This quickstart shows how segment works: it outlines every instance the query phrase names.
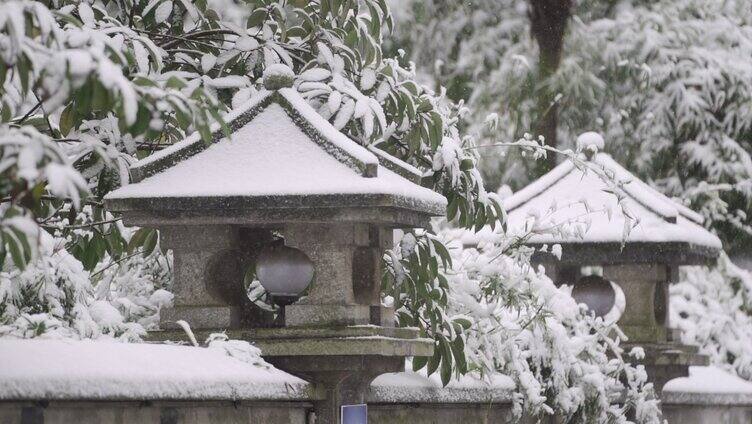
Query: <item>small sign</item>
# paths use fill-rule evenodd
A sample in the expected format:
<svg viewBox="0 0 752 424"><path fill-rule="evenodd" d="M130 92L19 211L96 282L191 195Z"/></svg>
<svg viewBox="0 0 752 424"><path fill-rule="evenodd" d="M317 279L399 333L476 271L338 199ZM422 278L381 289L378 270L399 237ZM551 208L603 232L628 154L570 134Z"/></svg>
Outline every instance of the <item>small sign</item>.
<svg viewBox="0 0 752 424"><path fill-rule="evenodd" d="M367 404L360 404L358 405L341 405L341 424L367 424Z"/></svg>

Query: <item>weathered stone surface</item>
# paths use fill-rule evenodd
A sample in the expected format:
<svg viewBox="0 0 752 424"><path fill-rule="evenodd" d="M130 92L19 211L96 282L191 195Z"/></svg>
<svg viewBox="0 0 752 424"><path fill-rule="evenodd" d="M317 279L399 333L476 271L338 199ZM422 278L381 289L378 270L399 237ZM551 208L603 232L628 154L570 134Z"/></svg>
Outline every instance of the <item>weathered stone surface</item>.
<svg viewBox="0 0 752 424"><path fill-rule="evenodd" d="M296 303L285 307L285 325L290 326L340 326L388 323L393 313L387 308L381 306L379 294L383 251L392 241L391 230L364 224L332 224L305 225L291 224L284 227L285 245L301 249L314 263L315 275L305 297Z"/></svg>
<svg viewBox="0 0 752 424"><path fill-rule="evenodd" d="M231 304L236 304L237 293L226 287L222 284L218 284L216 277L230 274L228 267L228 261L233 259L232 249L238 246L238 229L228 226L216 225L218 226L170 226L161 228L161 235L163 247L173 250L173 283L172 290L175 295L174 305L183 305L221 306ZM239 269L232 269L234 276L238 277ZM239 262L235 268L240 268Z"/></svg>
<svg viewBox="0 0 752 424"><path fill-rule="evenodd" d="M0 422L4 424L127 424L131 423L148 424L207 424L211 423L246 424L250 423L263 424L306 424L311 404L306 402L254 402L232 401L204 401L182 402L169 401L117 402L51 402L42 404L27 402L0 402Z"/></svg>
<svg viewBox="0 0 752 424"><path fill-rule="evenodd" d="M285 307L285 325L290 326L327 326L336 325L340 326L361 325L365 325L371 323L371 311L370 306L353 304L349 305L328 304L322 305L294 304Z"/></svg>
<svg viewBox="0 0 752 424"><path fill-rule="evenodd" d="M314 402L316 422L322 424L339 424L341 420L341 405L365 403L369 387L374 378L381 374L388 372L404 371L404 356L382 356L378 354L363 354L355 356L351 355L344 356L333 354L318 356L314 362L303 356L278 356L270 357L269 361L275 366L292 374L313 382L316 390L320 395L319 399Z"/></svg>
<svg viewBox="0 0 752 424"><path fill-rule="evenodd" d="M432 339L418 338L418 333L416 329L372 326L352 326L350 327L312 327L308 328L298 327L229 330L225 333L232 339L247 340L261 349L264 357L268 359L277 356L340 356L377 355L386 357L391 356L432 356L434 344ZM148 341L187 341L187 336L181 331L158 331L149 333ZM197 339L206 339L212 331L200 329L194 332Z"/></svg>
<svg viewBox="0 0 752 424"><path fill-rule="evenodd" d="M484 404L476 403L472 404L377 404L368 406L368 418L370 424L436 424L457 423L490 424L513 423L536 422L532 420L520 420L513 417L511 405L507 404L496 404L492 403Z"/></svg>
<svg viewBox="0 0 752 424"><path fill-rule="evenodd" d="M123 223L130 226L152 227L186 225L228 225L270 227L281 226L289 222L314 224L330 222L351 223L367 223L400 228L427 227L430 223L430 214L417 213L408 207L400 207L392 205L359 205L349 206L335 198L330 201L331 205L307 205L272 208L265 210L258 210L228 201L218 201L212 198L196 198L176 204L176 208L169 210L159 210L148 206L144 209L123 213ZM196 209L196 205L201 204L205 205L215 203L213 208ZM154 204L158 204L161 199L153 199Z"/></svg>
<svg viewBox="0 0 752 424"><path fill-rule="evenodd" d="M624 293L626 300L625 310L618 323L624 326L624 330L631 342L665 342L665 336L665 314L667 298L656 299L657 287L667 284L670 269L666 265L652 264L624 264L622 265L603 266L603 277L619 285ZM660 305L656 304L656 300L662 301Z"/></svg>
<svg viewBox="0 0 752 424"><path fill-rule="evenodd" d="M706 424L710 423L729 424L747 424L752 423L752 405L676 405L663 403L662 408L663 413L668 422L672 424Z"/></svg>
<svg viewBox="0 0 752 424"><path fill-rule="evenodd" d="M654 243L650 242L602 243L597 242L587 243L578 243L562 243L562 254L561 259L556 258L549 252L535 252L532 259L536 263L570 265L609 265L644 263L650 264L657 262L679 265L705 265L714 263L718 256L719 250L683 242L674 242ZM541 247L541 244L529 244L535 247Z"/></svg>
<svg viewBox="0 0 752 424"><path fill-rule="evenodd" d="M238 328L243 322L244 313L241 307L237 306L177 306L173 307L163 308L160 312L160 326L164 329L173 329L180 328L176 323L179 319L188 323L192 329L223 329Z"/></svg>

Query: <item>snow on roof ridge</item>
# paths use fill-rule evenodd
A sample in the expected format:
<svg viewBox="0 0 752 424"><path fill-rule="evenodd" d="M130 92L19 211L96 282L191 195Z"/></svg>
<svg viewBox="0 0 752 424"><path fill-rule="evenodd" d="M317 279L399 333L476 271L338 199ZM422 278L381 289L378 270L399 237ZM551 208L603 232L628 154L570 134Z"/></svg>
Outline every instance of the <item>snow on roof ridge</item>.
<svg viewBox="0 0 752 424"><path fill-rule="evenodd" d="M643 203L641 200L647 201L650 199L642 199L643 194L648 194L648 197L662 202L668 205L677 212L673 216L681 215L685 218L698 224L702 225L704 221L704 217L698 213L670 198L635 176L617 162L609 155L601 152L598 157L610 162L611 167L618 169L628 175L632 178L632 183L624 185L625 191L649 209L654 210L651 205ZM634 190L638 187L640 191Z"/></svg>
<svg viewBox="0 0 752 424"><path fill-rule="evenodd" d="M283 88L273 91L262 90L246 104L227 113L222 119L229 125L245 115L250 115L247 121L240 125L246 125L271 104L276 103L283 104L285 110L295 123L306 133L313 131L320 136L321 141L309 133L309 137L330 155L364 177L377 177L379 160L373 153L336 129L304 100L297 91L291 88ZM181 141L149 157L137 162L130 169L133 182L137 182L171 167L175 164L204 150L209 145L202 142L200 134L196 131ZM224 138L220 124L216 122L209 127L214 142Z"/></svg>
<svg viewBox="0 0 752 424"><path fill-rule="evenodd" d="M373 145L368 145L368 150L377 156L381 165L416 184L420 184L422 177L422 173L419 169L408 163L400 159Z"/></svg>
<svg viewBox="0 0 752 424"><path fill-rule="evenodd" d="M133 181L137 182L150 175L150 171L148 167L153 166L162 161L167 160L174 155L179 155L183 150L188 148L198 142L201 142L201 137L199 131L195 131L182 140L170 146L134 163L129 169L133 175ZM267 99L273 92L262 90L244 105L229 111L223 116L223 120L227 123L233 121L243 114L249 111ZM212 134L221 130L221 123L215 122L210 125L210 131Z"/></svg>
<svg viewBox="0 0 752 424"><path fill-rule="evenodd" d="M366 148L362 146L338 130L311 107L299 93L294 88L281 88L277 92L288 101L291 107L298 113L320 133L324 137L334 145L368 166L378 166L379 162L378 158Z"/></svg>
<svg viewBox="0 0 752 424"><path fill-rule="evenodd" d="M627 194L644 207L660 216L669 222L676 222L679 212L676 203L658 191L653 189L647 184L635 176L629 171L618 163L609 155L605 153L598 153L592 161L602 166L607 171L612 171L617 182L625 183L620 186Z"/></svg>
<svg viewBox="0 0 752 424"><path fill-rule="evenodd" d="M544 175L507 198L502 200L503 207L509 212L519 207L544 192L550 187L575 169L574 164L568 160L561 163Z"/></svg>
<svg viewBox="0 0 752 424"><path fill-rule="evenodd" d="M624 185L624 190L646 207L651 210L655 211L653 207L646 202L651 199L644 198L643 194L648 194L649 198L665 203L676 212L671 215L675 220L677 215L681 215L689 220L702 225L705 219L700 214L670 198L635 176L606 153L598 153L596 160L603 160L609 163L609 167L614 168L631 178L631 182ZM639 190L634 189L639 188Z"/></svg>

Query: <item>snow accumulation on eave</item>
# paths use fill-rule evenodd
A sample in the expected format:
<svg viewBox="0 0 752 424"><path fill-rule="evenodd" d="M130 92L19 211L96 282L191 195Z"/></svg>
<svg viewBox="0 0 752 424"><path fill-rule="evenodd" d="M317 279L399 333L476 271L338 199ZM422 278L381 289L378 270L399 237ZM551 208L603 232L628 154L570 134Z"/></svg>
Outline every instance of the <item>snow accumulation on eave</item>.
<svg viewBox="0 0 752 424"><path fill-rule="evenodd" d="M529 243L603 243L638 242L684 242L693 245L715 249L721 249L721 242L717 237L702 227L702 217L693 211L671 200L635 177L606 154L598 153L591 163L620 183L625 199L619 204L609 185L592 170L582 171L570 161L562 163L553 170L502 202L508 213L508 224L513 233L524 234L530 230L530 226L535 221L539 229L556 228L574 224L582 228L581 234L563 237L554 231L540 231L529 239ZM636 222L636 225L624 239L624 227ZM626 218L624 208L635 221ZM493 234L479 237L487 238Z"/></svg>
<svg viewBox="0 0 752 424"><path fill-rule="evenodd" d="M247 124L235 130L230 139L222 139L196 154L181 161L166 169L139 182L122 187L110 193L108 199L186 197L239 197L344 194L383 194L418 200L440 206L446 205L446 199L438 193L414 183L379 165L377 178L368 178L360 175L325 151L302 130L279 104L272 103ZM358 146L375 159L372 153Z"/></svg>
<svg viewBox="0 0 752 424"><path fill-rule="evenodd" d="M689 376L672 379L663 386L662 401L667 404L702 404L725 405L733 404L738 405L752 405L752 383L714 366L690 366L689 371Z"/></svg>
<svg viewBox="0 0 752 424"><path fill-rule="evenodd" d="M0 400L62 400L66 399L89 400L105 399L112 400L160 399L181 400L304 400L309 398L310 389L307 382L277 369L247 363L229 356L221 350L217 349L160 344L132 343L121 343L113 341L80 341L65 339L24 339L0 338Z"/></svg>

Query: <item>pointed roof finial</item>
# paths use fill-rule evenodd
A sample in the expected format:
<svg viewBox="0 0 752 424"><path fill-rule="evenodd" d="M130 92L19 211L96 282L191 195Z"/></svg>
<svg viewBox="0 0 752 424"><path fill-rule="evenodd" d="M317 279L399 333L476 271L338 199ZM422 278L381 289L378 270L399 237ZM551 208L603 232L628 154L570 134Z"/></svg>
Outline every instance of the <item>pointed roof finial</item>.
<svg viewBox="0 0 752 424"><path fill-rule="evenodd" d="M269 66L264 70L263 77L263 82L266 89L271 91L286 88L292 87L295 76L294 72L285 64L274 64Z"/></svg>

